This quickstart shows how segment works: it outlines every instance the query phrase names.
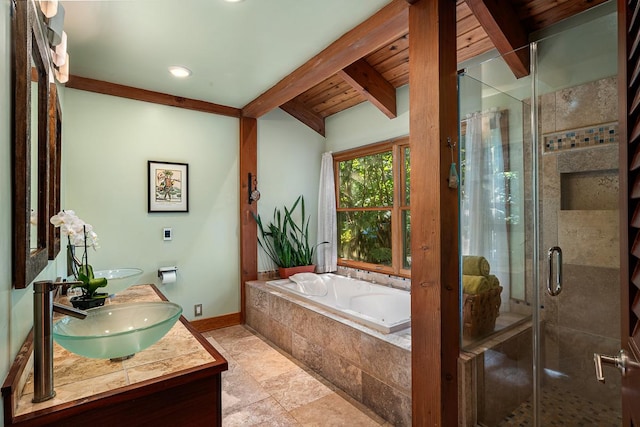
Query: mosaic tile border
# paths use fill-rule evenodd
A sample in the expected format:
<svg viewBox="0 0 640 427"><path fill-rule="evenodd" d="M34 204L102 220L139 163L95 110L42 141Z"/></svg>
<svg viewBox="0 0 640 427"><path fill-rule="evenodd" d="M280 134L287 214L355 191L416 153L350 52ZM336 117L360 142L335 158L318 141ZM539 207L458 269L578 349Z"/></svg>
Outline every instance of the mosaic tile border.
<svg viewBox="0 0 640 427"><path fill-rule="evenodd" d="M593 126L542 135L544 144L543 153L549 153L580 148L584 148L608 144L617 144L619 141L619 129L618 122L612 122Z"/></svg>

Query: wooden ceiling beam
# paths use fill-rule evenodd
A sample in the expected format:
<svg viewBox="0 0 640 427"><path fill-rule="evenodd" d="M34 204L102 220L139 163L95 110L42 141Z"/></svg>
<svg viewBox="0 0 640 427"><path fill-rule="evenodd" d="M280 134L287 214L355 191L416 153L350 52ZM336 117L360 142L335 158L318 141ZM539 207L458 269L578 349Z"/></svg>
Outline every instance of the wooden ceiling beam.
<svg viewBox="0 0 640 427"><path fill-rule="evenodd" d="M304 104L295 98L281 105L280 108L315 131L325 137L325 122L323 117L306 107Z"/></svg>
<svg viewBox="0 0 640 427"><path fill-rule="evenodd" d="M528 33L520 21L518 15L510 2L495 0L465 0L467 4L515 76L519 78L529 75L530 61L528 43ZM526 45L526 49L520 49Z"/></svg>
<svg viewBox="0 0 640 427"><path fill-rule="evenodd" d="M337 73L338 75L379 109L388 117L393 118L397 117L396 102L396 89L364 59L360 59Z"/></svg>
<svg viewBox="0 0 640 427"><path fill-rule="evenodd" d="M242 110L244 116L257 118L282 105L365 56L390 43L408 32L408 11L410 4L405 0L394 0L374 15L345 34L322 51L272 87L245 106Z"/></svg>
<svg viewBox="0 0 640 427"><path fill-rule="evenodd" d="M118 84L72 75L64 87L124 98L175 107L239 118L241 115L241 110L236 108L194 99L181 97Z"/></svg>

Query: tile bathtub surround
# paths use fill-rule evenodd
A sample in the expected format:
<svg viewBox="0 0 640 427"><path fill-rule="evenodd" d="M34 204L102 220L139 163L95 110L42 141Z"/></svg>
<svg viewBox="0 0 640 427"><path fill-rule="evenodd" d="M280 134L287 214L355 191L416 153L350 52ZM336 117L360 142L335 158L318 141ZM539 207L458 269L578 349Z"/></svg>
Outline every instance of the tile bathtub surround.
<svg viewBox="0 0 640 427"><path fill-rule="evenodd" d="M410 329L386 336L309 304L265 287L264 282L254 281L246 284L247 306L247 324L266 338L358 401L364 404L395 426L411 425L411 382Z"/></svg>
<svg viewBox="0 0 640 427"><path fill-rule="evenodd" d="M229 370L223 374L223 425L228 427L252 425L291 426L309 425L360 426L391 426L359 403L345 395L309 368L277 349L245 327L239 325L207 332L203 335L222 352L229 363Z"/></svg>
<svg viewBox="0 0 640 427"><path fill-rule="evenodd" d="M81 399L87 399L106 392L111 392L115 389L191 369L216 362L214 356L192 335L194 334L179 320L164 337L152 346L136 354L133 358L116 363L105 359L89 359L69 352L54 342L54 383L56 395L53 399L39 403L32 403L33 393L33 378L31 372L26 378L21 394L15 401L14 415L18 416ZM159 297L150 285L139 285L132 287L108 302L112 304L129 302L158 301Z"/></svg>

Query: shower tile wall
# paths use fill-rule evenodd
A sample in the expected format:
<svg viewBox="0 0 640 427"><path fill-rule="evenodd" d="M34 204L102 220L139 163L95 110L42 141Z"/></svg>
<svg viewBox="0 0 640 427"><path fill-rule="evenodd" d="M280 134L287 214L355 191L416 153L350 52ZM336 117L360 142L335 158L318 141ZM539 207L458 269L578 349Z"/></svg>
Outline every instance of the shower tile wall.
<svg viewBox="0 0 640 427"><path fill-rule="evenodd" d="M544 322L543 356L545 365L543 386L551 385L570 388L586 398L612 405L619 404L619 375L609 375L605 386L594 379L593 352L614 353L620 348L619 333L620 318L619 311L618 170L617 107L617 77L610 77L578 86L543 95L540 104L540 129L542 141L557 141L558 135L595 133L606 126L608 138L599 138L596 144L578 144L561 147L560 151L550 150L542 143L542 210L541 217L542 239L541 256L546 256L546 249L558 245L563 249L563 291L555 298L543 291L543 307L541 317Z"/></svg>
<svg viewBox="0 0 640 427"><path fill-rule="evenodd" d="M541 134L545 134L574 129L578 129L589 126L617 121L617 77L613 76L577 86L542 95L540 101L540 112L539 117Z"/></svg>

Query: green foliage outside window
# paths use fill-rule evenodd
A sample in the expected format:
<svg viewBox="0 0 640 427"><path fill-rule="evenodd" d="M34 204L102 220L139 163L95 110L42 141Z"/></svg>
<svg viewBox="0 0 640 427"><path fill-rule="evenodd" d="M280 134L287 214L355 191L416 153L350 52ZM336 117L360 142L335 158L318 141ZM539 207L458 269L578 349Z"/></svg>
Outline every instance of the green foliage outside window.
<svg viewBox="0 0 640 427"><path fill-rule="evenodd" d="M380 266L389 267L390 271L397 273L402 269L410 269L410 227L409 212L406 208L400 213L394 209L394 203L405 202L401 206L409 206L409 148L405 142L398 151L390 145L388 151L372 153L337 161L338 183L338 232L339 236L338 255L340 259L373 264L378 271ZM393 253L394 242L401 248L402 260L395 261L399 266L394 266ZM401 236L394 236L394 221L401 223ZM400 157L394 160L394 152ZM402 215L395 219L394 215Z"/></svg>
<svg viewBox="0 0 640 427"><path fill-rule="evenodd" d="M344 208L383 207L393 206L393 159L391 151L382 153L375 154L340 162L340 195L339 206Z"/></svg>
<svg viewBox="0 0 640 427"><path fill-rule="evenodd" d="M410 204L410 170L411 172L410 163L410 151L409 147L404 147L404 159L405 181L404 183L405 187L405 196L404 205L409 206Z"/></svg>
<svg viewBox="0 0 640 427"><path fill-rule="evenodd" d="M340 237L339 256L343 258L370 263L390 266L392 261L391 242L391 211L370 211L338 212L338 220Z"/></svg>

